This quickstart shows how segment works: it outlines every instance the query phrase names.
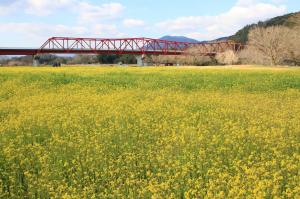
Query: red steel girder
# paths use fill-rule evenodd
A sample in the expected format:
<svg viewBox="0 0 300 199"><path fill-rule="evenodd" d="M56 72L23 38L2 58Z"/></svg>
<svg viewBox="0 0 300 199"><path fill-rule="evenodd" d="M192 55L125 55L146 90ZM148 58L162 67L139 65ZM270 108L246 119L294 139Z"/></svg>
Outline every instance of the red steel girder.
<svg viewBox="0 0 300 199"><path fill-rule="evenodd" d="M36 49L0 49L0 55L25 55L48 54L134 54L141 55L139 54L160 55L178 55L183 54L186 49L192 47L198 47L203 55L214 55L228 50L239 51L244 48L242 44L231 41L208 42L202 43L198 43L180 42L146 38L121 38L117 39L97 38L83 38L61 37L52 37L47 40L40 48Z"/></svg>

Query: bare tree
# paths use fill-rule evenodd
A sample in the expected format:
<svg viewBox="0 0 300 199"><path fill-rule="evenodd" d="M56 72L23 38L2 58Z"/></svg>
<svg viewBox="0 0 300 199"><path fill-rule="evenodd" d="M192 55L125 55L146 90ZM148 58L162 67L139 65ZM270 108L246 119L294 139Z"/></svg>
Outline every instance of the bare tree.
<svg viewBox="0 0 300 199"><path fill-rule="evenodd" d="M220 64L224 64L228 65L237 64L239 60L239 59L237 55L234 51L230 50L229 50L227 51L226 51L222 53L217 54L216 58L217 60Z"/></svg>
<svg viewBox="0 0 300 199"><path fill-rule="evenodd" d="M300 29L299 27L295 27L295 28L290 30L289 33L288 37L285 38L285 40L287 47L287 57L285 61L287 61L289 65L290 64L296 65L300 63L300 36L299 31L300 33Z"/></svg>
<svg viewBox="0 0 300 199"><path fill-rule="evenodd" d="M68 64L93 64L97 63L97 59L96 56L90 55L77 55L71 60L70 60Z"/></svg>
<svg viewBox="0 0 300 199"><path fill-rule="evenodd" d="M265 56L264 56L258 51L253 47L249 46L248 46L240 52L238 53L239 61L242 64L251 64L260 65L260 64L264 65L268 65L269 63Z"/></svg>
<svg viewBox="0 0 300 199"><path fill-rule="evenodd" d="M266 28L258 27L251 30L249 34L249 39L248 46L246 50L250 56L257 56L255 57L248 57L253 63L253 58L256 59L260 58L261 64L279 65L284 63L287 59L295 59L298 53L297 54L298 49L296 44L299 40L299 35L292 30L288 28L281 26L274 26Z"/></svg>
<svg viewBox="0 0 300 199"><path fill-rule="evenodd" d="M185 52L181 57L182 57L182 62L184 62L184 64L200 66L206 65L210 65L215 63L213 59L211 57L204 55L208 47L207 48L203 48L203 46L198 45L200 46L195 46L188 49Z"/></svg>

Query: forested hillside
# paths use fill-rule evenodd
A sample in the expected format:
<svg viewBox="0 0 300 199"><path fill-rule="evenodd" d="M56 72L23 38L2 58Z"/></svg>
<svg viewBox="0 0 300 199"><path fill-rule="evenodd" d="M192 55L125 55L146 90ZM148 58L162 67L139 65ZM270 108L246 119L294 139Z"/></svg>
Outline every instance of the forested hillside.
<svg viewBox="0 0 300 199"><path fill-rule="evenodd" d="M272 26L281 25L288 27L294 27L299 26L300 28L300 12L295 12L297 13L292 13L285 15L276 17L263 22L261 21L255 24L248 25L244 27L244 28L240 30L234 35L228 38L230 39L239 42L246 43L248 40L248 34L251 28L255 27L253 26L266 27L264 28Z"/></svg>

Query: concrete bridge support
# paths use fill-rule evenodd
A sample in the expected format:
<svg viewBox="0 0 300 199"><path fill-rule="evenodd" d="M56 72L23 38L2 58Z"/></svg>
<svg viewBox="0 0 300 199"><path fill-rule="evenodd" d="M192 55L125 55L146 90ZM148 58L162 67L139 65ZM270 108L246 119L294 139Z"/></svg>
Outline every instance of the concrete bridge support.
<svg viewBox="0 0 300 199"><path fill-rule="evenodd" d="M137 61L137 65L140 66L145 66L145 61L144 63L145 59L145 55L137 55L136 57Z"/></svg>
<svg viewBox="0 0 300 199"><path fill-rule="evenodd" d="M37 67L38 66L40 65L40 57L37 55L33 55L33 66Z"/></svg>

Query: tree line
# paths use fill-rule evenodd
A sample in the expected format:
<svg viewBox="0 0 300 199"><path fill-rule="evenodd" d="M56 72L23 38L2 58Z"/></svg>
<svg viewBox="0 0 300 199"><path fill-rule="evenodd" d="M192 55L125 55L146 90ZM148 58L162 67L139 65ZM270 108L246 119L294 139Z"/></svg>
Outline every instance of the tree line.
<svg viewBox="0 0 300 199"><path fill-rule="evenodd" d="M48 54L44 54L46 55L38 55L34 57L34 59L38 60L39 64L44 65L54 65L58 63L65 65L90 64L135 64L137 63L136 59L134 55L113 55L115 54L109 55L78 55L65 57L54 55ZM33 56L12 57L12 58L6 56L2 57L0 57L0 65L21 66L28 65L32 65L33 61Z"/></svg>
<svg viewBox="0 0 300 199"><path fill-rule="evenodd" d="M201 50L194 47L187 50L183 55L173 56L153 56L149 58L149 62L156 64L167 63L173 63L181 65L192 65L196 66L211 65L221 65L244 64L269 65L275 66L276 65L294 65L292 66L300 65L300 27L290 28L283 26L277 26L263 27L258 25L251 28L247 37L247 42L243 50L239 52L227 51L216 55L215 57L201 56Z"/></svg>

